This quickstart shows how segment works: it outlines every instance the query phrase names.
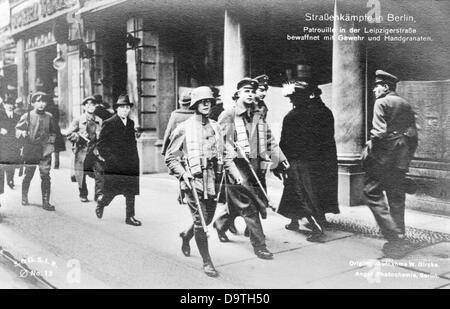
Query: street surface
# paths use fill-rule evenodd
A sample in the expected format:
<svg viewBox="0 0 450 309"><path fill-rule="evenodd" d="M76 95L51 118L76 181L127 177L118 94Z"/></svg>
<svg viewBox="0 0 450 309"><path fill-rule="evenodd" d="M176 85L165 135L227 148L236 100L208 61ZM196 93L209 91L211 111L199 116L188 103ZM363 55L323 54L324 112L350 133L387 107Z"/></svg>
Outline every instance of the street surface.
<svg viewBox="0 0 450 309"><path fill-rule="evenodd" d="M141 195L136 198L136 218L144 222L142 227L134 227L125 224L125 199L118 196L105 211L103 219L99 220L94 213L96 202L80 203L78 196L77 183L70 183L70 170L63 167L59 170L51 170L52 190L51 201L56 207L56 212L46 212L41 207L40 181L38 172L34 177L29 196L31 206L20 206L21 188L21 178L16 176L16 186L14 190L7 189L1 199L0 218L0 246L57 288L239 288L450 288L450 242L442 242L425 246L399 261L381 259L383 240L337 230L327 231L326 243L311 243L305 240L309 231L295 232L284 230L288 220L271 211L263 224L269 250L275 254L274 260L261 260L255 256L248 239L243 236L244 222L240 217L236 222L240 235L228 234L232 242L220 243L213 227L209 229L210 250L214 263L220 274L220 278L208 278L201 270L202 262L193 240L191 257L184 257L180 251L181 241L178 234L191 223L188 208L177 203L178 184L175 178L164 174L145 175L141 179ZM32 282L33 273L27 274L29 278L19 278L17 269L0 258L0 288L42 288L46 287ZM280 184L273 188L274 179L269 180L269 192L276 206L281 195ZM89 199L93 199L93 179L88 179L88 186L90 190ZM450 219L439 217L449 223Z"/></svg>

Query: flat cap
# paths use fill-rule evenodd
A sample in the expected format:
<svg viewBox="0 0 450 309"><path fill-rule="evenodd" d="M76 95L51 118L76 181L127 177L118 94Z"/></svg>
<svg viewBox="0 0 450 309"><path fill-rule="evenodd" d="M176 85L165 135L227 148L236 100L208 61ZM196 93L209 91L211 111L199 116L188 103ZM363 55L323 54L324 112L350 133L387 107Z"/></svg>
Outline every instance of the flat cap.
<svg viewBox="0 0 450 309"><path fill-rule="evenodd" d="M375 83L380 83L384 82L392 84L396 84L398 82L398 78L395 76L389 73L382 70L377 70L375 73Z"/></svg>
<svg viewBox="0 0 450 309"><path fill-rule="evenodd" d="M237 87L238 90L244 87L248 87L256 90L258 87L258 82L257 80L246 77L240 81L238 82Z"/></svg>
<svg viewBox="0 0 450 309"><path fill-rule="evenodd" d="M85 98L84 98L82 102L82 105L84 105L88 103L90 101L92 101L92 103L96 104L97 102L96 98L93 96L89 96Z"/></svg>

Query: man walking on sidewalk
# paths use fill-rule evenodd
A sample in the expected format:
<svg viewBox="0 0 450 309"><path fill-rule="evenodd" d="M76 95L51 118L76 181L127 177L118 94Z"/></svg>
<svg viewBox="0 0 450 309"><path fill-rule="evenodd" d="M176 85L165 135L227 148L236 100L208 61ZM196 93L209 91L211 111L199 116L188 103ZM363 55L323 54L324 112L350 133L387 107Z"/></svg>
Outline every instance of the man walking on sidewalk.
<svg viewBox="0 0 450 309"><path fill-rule="evenodd" d="M278 171L283 162L287 160L276 142L267 123L262 118L261 111L256 108L255 100L255 92L259 82L249 78L245 78L237 84L238 91L236 104L233 109L225 110L219 117L219 122L225 135L226 142L238 152L234 161L243 179L242 185L227 185L228 203L230 213L218 218L215 225L219 235L228 229L231 220L236 216L242 216L249 230L249 236L256 255L263 259L273 259L273 254L267 249L259 212L264 220L267 215L267 209L269 202L263 190L260 180L265 172L262 166L269 159L272 164L272 171L279 176Z"/></svg>
<svg viewBox="0 0 450 309"><path fill-rule="evenodd" d="M104 194L98 198L96 212L97 218L102 219L104 208L109 205L116 195L124 195L126 200L126 224L134 226L140 226L141 222L135 218L135 196L139 194L139 175L140 171L134 123L129 117L130 112L133 105L129 100L128 95L120 95L114 107L116 111L116 115L103 122L103 124L98 141L97 146L101 157L105 158L105 177Z"/></svg>
<svg viewBox="0 0 450 309"><path fill-rule="evenodd" d="M16 127L16 135L25 138L23 153L23 158L26 165L24 178L22 184L22 206L29 205L28 194L30 184L36 169L38 164L41 178L41 185L43 209L49 211L54 211L55 207L49 203L50 198L51 184L50 172L51 166L51 157L54 150L54 146L56 135L56 129L54 121L51 114L45 111L48 98L46 94L42 92L37 92L31 96L31 103L34 107L33 111L28 112L21 117Z"/></svg>
<svg viewBox="0 0 450 309"><path fill-rule="evenodd" d="M405 175L408 170L409 164L417 147L418 137L415 121L415 115L409 103L398 95L395 91L398 80L396 76L377 69L375 82L374 93L376 99L374 107L372 126L370 133L370 138L362 157L366 172L364 194L367 199L367 203L374 215L376 220L379 225L384 236L389 241L383 246L383 251L388 257L397 258L403 256L406 243L404 215L405 209ZM383 191L386 191L387 203L384 196Z"/></svg>
<svg viewBox="0 0 450 309"><path fill-rule="evenodd" d="M176 127L170 137L170 143L167 149L165 161L169 169L181 182L180 186L185 196L193 218L193 225L180 235L182 239L182 251L185 256L190 256L190 247L189 242L194 236L199 251L203 260L203 269L206 275L216 278L218 274L214 267L209 253L207 235L205 231L206 227L213 219L217 203L215 199L216 193L215 186L216 174L222 161L225 167L230 173L238 185L241 181L240 175L233 162L233 151L226 153L224 160L224 141L219 127L215 121L208 119L211 106L214 102L213 93L209 87L203 86L192 90L190 109L196 111L193 116ZM184 153L186 170L178 158L180 150Z"/></svg>
<svg viewBox="0 0 450 309"><path fill-rule="evenodd" d="M95 202L103 193L104 180L103 173L103 159L100 155L97 148L97 142L102 124L102 119L94 114L96 107L96 99L91 96L84 99L82 104L84 108L84 113L79 118L74 120L67 130L64 133L73 144L74 156L74 174L79 186L80 198L81 202L88 202L88 191L86 183L86 175L93 175L95 182Z"/></svg>

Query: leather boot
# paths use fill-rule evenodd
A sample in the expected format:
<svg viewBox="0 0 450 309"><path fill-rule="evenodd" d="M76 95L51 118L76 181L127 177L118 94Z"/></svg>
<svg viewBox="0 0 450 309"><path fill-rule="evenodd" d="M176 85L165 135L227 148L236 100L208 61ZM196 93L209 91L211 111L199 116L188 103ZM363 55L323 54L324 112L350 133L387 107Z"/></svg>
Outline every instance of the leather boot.
<svg viewBox="0 0 450 309"><path fill-rule="evenodd" d="M43 179L41 183L42 199L43 203L42 204L44 210L51 211L55 211L55 207L54 206L50 204L49 199L50 201L50 181L51 180Z"/></svg>
<svg viewBox="0 0 450 309"><path fill-rule="evenodd" d="M198 249L203 260L203 270L205 274L211 277L217 277L218 273L214 267L209 253L207 236L205 232L201 229L194 229L194 234Z"/></svg>
<svg viewBox="0 0 450 309"><path fill-rule="evenodd" d="M27 181L27 180L25 177L22 183L22 202L21 202L23 206L28 206L29 204L28 198L28 194L30 183L32 181Z"/></svg>
<svg viewBox="0 0 450 309"><path fill-rule="evenodd" d="M190 243L190 241L194 235L194 229L193 224L188 230L180 233L179 235L182 239L182 244L181 249L184 256L189 257L191 252Z"/></svg>

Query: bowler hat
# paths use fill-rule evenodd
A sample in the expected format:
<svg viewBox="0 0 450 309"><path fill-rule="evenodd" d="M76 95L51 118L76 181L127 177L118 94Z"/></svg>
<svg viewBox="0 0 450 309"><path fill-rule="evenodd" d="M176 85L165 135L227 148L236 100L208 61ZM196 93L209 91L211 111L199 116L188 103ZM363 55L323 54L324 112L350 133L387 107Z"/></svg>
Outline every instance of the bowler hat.
<svg viewBox="0 0 450 309"><path fill-rule="evenodd" d="M129 97L127 94L123 94L121 95L120 95L117 101L114 105L114 109L115 109L119 106L133 106L133 104L134 103L130 102Z"/></svg>
<svg viewBox="0 0 450 309"><path fill-rule="evenodd" d="M258 82L257 80L246 77L240 81L238 82L237 87L238 90L244 87L248 87L256 90L258 87Z"/></svg>
<svg viewBox="0 0 450 309"><path fill-rule="evenodd" d="M91 96L86 97L84 100L83 98L82 105L86 105L89 101L93 101L91 102L95 104L97 103L97 99L96 101L95 97Z"/></svg>

